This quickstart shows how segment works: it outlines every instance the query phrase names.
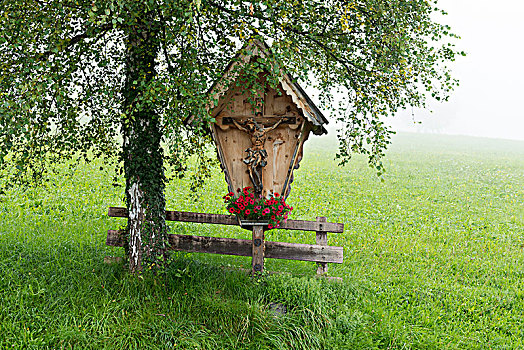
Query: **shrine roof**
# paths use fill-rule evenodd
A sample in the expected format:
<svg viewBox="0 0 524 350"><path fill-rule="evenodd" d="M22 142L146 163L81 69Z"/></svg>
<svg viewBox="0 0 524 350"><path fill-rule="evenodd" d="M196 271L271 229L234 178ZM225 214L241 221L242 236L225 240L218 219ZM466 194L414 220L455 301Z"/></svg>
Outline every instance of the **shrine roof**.
<svg viewBox="0 0 524 350"><path fill-rule="evenodd" d="M302 112L307 120L313 124L313 133L319 135L327 133L327 131L323 125L329 123L324 115L294 78L286 72L280 80L280 84L282 88L291 98L293 102ZM233 80L236 76L233 69L238 65L247 64L253 56L264 56L271 52L271 50L267 43L257 39L253 39L242 49L228 65L222 78L218 79L209 90L208 94L217 100L224 95L230 88L229 84L224 84L225 78L228 77Z"/></svg>

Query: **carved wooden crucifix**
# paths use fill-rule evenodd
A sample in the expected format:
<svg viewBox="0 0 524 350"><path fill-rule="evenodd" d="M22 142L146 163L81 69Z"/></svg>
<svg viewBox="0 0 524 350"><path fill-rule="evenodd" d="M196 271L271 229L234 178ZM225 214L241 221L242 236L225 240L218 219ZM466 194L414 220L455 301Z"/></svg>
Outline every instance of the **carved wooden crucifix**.
<svg viewBox="0 0 524 350"><path fill-rule="evenodd" d="M259 119L270 119L268 118L257 118L249 117L246 121L242 122L235 119L237 118L229 118L228 122L231 121L238 129L247 133L250 138L252 146L244 151L248 154L242 161L247 165L250 179L253 184L254 189L257 194L262 194L263 187L262 180L262 168L267 165L267 152L264 148L268 133L276 128L283 123L294 122L295 118L279 118L277 122L273 123L268 127L264 127L265 121L267 120L256 120Z"/></svg>

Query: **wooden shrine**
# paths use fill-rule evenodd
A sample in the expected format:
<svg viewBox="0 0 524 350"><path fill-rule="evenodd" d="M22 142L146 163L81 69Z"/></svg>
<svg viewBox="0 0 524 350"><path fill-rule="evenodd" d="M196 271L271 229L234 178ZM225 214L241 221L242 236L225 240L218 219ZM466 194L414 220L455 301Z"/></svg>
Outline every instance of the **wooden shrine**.
<svg viewBox="0 0 524 350"><path fill-rule="evenodd" d="M220 81L216 83L211 91L211 96L218 102L209 112L217 121L211 125L211 131L216 144L219 159L231 192L238 188L253 187L256 192L266 196L270 193L275 192L282 194L285 198L289 195L290 185L293 179L293 170L297 168L302 158L303 145L311 132L320 135L328 132L323 126L328 121L303 90L289 75L285 74L276 88L269 87L265 80L268 73L259 73L257 86L265 86L264 90L259 89L254 95L245 84L225 84ZM256 40L245 50L251 54L240 57L228 67L222 80L242 79L236 75L236 69L239 64L247 64L258 56L266 56L270 50L265 43Z"/></svg>
<svg viewBox="0 0 524 350"><path fill-rule="evenodd" d="M217 147L217 152L230 192L236 193L236 188L252 187L257 194L267 197L277 192L285 198L289 195L294 171L298 167L302 157L304 143L311 132L320 135L327 132L323 125L327 123L326 119L300 86L289 75L284 74L275 88L265 82L269 73L263 72L258 75L256 85L263 88L255 89L242 83L238 68L270 53L269 47L261 41L252 40L245 49L228 67L222 79L216 82L208 93L215 103L208 109L215 122L210 125L210 130ZM252 256L252 273L263 272L264 258L275 258L318 262L317 273L321 275L327 272L327 263L343 263L343 248L327 246L327 232L343 233L343 224L326 222L326 218L318 216L316 221L289 220L281 224L280 229L310 231L316 231L316 245L265 241L264 233L268 224L253 222L242 227L252 231L252 240L169 234L169 249L183 251L248 256ZM231 215L166 211L166 220L227 225L239 225L237 218ZM123 246L122 231L109 230L106 245ZM127 210L123 208L109 208L109 217L127 217Z"/></svg>

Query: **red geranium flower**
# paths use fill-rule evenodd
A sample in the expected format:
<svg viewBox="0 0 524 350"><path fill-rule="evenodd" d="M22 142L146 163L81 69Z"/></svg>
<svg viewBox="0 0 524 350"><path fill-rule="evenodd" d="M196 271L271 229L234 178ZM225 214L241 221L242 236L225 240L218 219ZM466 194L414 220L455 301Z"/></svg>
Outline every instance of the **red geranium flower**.
<svg viewBox="0 0 524 350"><path fill-rule="evenodd" d="M284 199L278 192L271 193L266 197L261 194L256 194L254 190L250 187L245 187L241 189L238 187L236 196L231 192L223 197L229 213L237 215L241 218L245 218L249 217L255 220L265 219L269 221L268 228L271 229L279 227L281 222L286 220L289 213L292 208L286 204Z"/></svg>

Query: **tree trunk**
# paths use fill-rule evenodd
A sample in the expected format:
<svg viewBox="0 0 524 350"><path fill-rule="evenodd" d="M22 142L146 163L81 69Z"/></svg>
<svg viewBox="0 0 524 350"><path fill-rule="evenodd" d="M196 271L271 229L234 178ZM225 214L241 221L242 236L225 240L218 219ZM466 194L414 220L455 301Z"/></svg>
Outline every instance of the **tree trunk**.
<svg viewBox="0 0 524 350"><path fill-rule="evenodd" d="M165 221L165 180L163 158L163 151L160 143L162 138L159 116L148 92L149 86L155 75L155 60L159 47L158 31L151 15L147 11L138 9L135 13L137 24L129 28L126 39L127 52L125 69L126 79L123 92L124 96L124 114L122 126L124 140L122 153L126 183L126 201L129 214L127 227L128 239L126 250L129 258L129 268L131 272L136 272L141 270L145 264L157 262L158 258L163 256L166 250L167 228Z"/></svg>

